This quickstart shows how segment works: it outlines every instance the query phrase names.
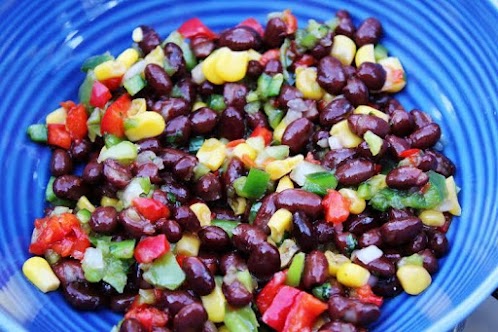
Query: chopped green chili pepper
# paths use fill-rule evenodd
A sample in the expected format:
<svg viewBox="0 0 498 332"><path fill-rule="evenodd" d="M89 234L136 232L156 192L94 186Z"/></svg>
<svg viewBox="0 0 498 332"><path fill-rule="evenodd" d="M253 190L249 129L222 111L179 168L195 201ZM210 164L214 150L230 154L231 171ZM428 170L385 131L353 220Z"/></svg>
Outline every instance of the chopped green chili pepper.
<svg viewBox="0 0 498 332"><path fill-rule="evenodd" d="M249 305L241 308L235 309L228 308L228 309L225 315L224 322L225 326L231 331L244 332L254 332L258 331L258 324L256 316L254 312Z"/></svg>
<svg viewBox="0 0 498 332"><path fill-rule="evenodd" d="M319 299L325 301L326 301L330 298L331 294L331 289L332 291L331 284L328 282L325 283L320 285L313 288L312 291L313 295Z"/></svg>
<svg viewBox="0 0 498 332"><path fill-rule="evenodd" d="M112 60L115 58L108 52L105 53L101 55L92 56L86 59L83 63L81 67L82 72L87 72L90 70L92 70L100 64L107 61Z"/></svg>
<svg viewBox="0 0 498 332"><path fill-rule="evenodd" d="M91 106L89 102L95 78L94 74L92 70L88 71L84 81L83 82L80 87L78 93L80 102L88 108L91 107Z"/></svg>
<svg viewBox="0 0 498 332"><path fill-rule="evenodd" d="M137 74L126 80L123 84L124 87L131 96L133 96L143 89L146 85L146 81L142 78L140 74Z"/></svg>
<svg viewBox="0 0 498 332"><path fill-rule="evenodd" d="M268 118L269 123L272 128L275 129L281 121L284 116L284 112L281 110L274 107L271 102L266 102L264 105L264 111Z"/></svg>
<svg viewBox="0 0 498 332"><path fill-rule="evenodd" d="M81 209L76 213L76 217L79 219L80 223L84 224L88 223L91 218L91 213L89 210L85 209Z"/></svg>
<svg viewBox="0 0 498 332"><path fill-rule="evenodd" d="M53 190L53 184L55 180L55 176L51 176L53 177L50 177L49 181L46 187L45 196L46 200L55 206L63 206L70 207L74 206L74 202L68 200L60 199L60 198L56 196Z"/></svg>
<svg viewBox="0 0 498 332"><path fill-rule="evenodd" d="M297 254L296 254L292 260L292 261L288 270L286 281L286 284L293 287L298 287L300 283L302 275L304 269L305 255L305 254L301 252Z"/></svg>
<svg viewBox="0 0 498 332"><path fill-rule="evenodd" d="M232 237L233 233L233 229L239 225L241 223L237 221L227 220L215 219L211 221L211 225L214 226L216 226L221 228L230 236L228 237Z"/></svg>
<svg viewBox="0 0 498 332"><path fill-rule="evenodd" d="M97 136L101 136L101 130L100 125L102 114L101 115L101 110L97 108L95 108L90 115L87 121L88 133L88 135L91 141L94 142Z"/></svg>
<svg viewBox="0 0 498 332"><path fill-rule="evenodd" d="M283 83L284 77L281 73L279 73L273 76L268 75L264 73L258 78L257 87L257 93L261 99L266 100L271 97L275 97L279 95L281 87Z"/></svg>
<svg viewBox="0 0 498 332"><path fill-rule="evenodd" d="M105 134L104 138L105 144L105 145L109 150L109 148L122 142L125 139L123 139L111 134Z"/></svg>
<svg viewBox="0 0 498 332"><path fill-rule="evenodd" d="M251 168L249 172L247 177L241 177L234 181L233 186L238 196L239 196L251 199L258 199L266 192L268 184L270 179L270 175L264 171L255 168Z"/></svg>
<svg viewBox="0 0 498 332"><path fill-rule="evenodd" d="M33 124L28 127L27 132L31 140L35 142L46 143L48 138L48 133L47 126L44 124Z"/></svg>
<svg viewBox="0 0 498 332"><path fill-rule="evenodd" d="M305 190L323 196L327 194L327 189L336 189L338 182L336 178L333 173L329 172L316 172L318 173L313 173L306 176L306 179L303 188Z"/></svg>
<svg viewBox="0 0 498 332"><path fill-rule="evenodd" d="M136 239L128 239L128 240L124 240L119 242L112 242L109 248L110 254L117 258L122 259L129 259L133 257Z"/></svg>
<svg viewBox="0 0 498 332"><path fill-rule="evenodd" d="M244 107L244 111L249 114L253 114L259 111L261 107L261 103L258 101L254 101L252 102L248 102Z"/></svg>
<svg viewBox="0 0 498 332"><path fill-rule="evenodd" d="M257 92L255 91L250 91L246 96L246 103L250 103L259 101L259 96Z"/></svg>
<svg viewBox="0 0 498 332"><path fill-rule="evenodd" d="M145 280L155 286L163 287L171 290L175 290L182 284L185 279L185 275L183 271L180 267L176 259L176 258L172 252L168 252L153 262L147 271L144 272L143 276Z"/></svg>
<svg viewBox="0 0 498 332"><path fill-rule="evenodd" d="M221 112L225 110L226 108L226 106L223 95L213 94L209 96L207 102L208 107L217 112Z"/></svg>
<svg viewBox="0 0 498 332"><path fill-rule="evenodd" d="M251 275L247 269L246 269L242 271L238 271L236 274L236 276L239 282L241 282L244 286L249 292L252 292L254 287L253 280L252 276Z"/></svg>

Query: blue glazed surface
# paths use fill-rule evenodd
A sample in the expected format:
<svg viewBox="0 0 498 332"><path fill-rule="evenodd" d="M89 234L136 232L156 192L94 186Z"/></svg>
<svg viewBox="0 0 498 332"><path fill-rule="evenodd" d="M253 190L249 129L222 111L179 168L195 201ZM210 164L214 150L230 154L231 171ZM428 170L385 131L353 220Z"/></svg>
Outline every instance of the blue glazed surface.
<svg viewBox="0 0 498 332"><path fill-rule="evenodd" d="M107 311L91 313L76 312L67 305L59 292L43 295L24 279L20 270L23 262L29 255L27 251L34 219L42 215L44 191L48 178L49 149L30 143L24 132L29 124L43 121L46 114L58 106L59 101L77 98L78 87L84 77L78 68L86 57L107 51L116 54L131 44L131 31L139 24L150 24L164 37L188 18L198 16L209 26L218 31L252 16L264 22L268 12L291 8L302 24L308 19L328 20L340 7L349 10L357 23L369 16L376 16L384 24L385 36L382 42L392 54L400 58L408 74L408 86L398 97L407 109L419 108L429 113L442 126L444 151L458 166L456 181L463 190L459 196L463 209L462 217L454 219L449 235L452 251L441 263L441 270L435 275L432 286L419 297L401 296L384 304L381 320L374 326L374 331L444 331L450 329L466 316L498 286L498 92L497 3L492 1L303 1L299 2L283 1L110 1L99 0L24 1L7 0L0 3L0 99L2 104L0 114L0 327L7 331L107 331L119 320L120 316Z"/></svg>

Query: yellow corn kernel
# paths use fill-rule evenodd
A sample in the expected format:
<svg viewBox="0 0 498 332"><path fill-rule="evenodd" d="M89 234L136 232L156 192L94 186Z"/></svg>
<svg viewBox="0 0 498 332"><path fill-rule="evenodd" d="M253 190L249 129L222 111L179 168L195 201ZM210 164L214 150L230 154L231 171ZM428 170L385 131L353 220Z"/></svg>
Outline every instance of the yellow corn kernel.
<svg viewBox="0 0 498 332"><path fill-rule="evenodd" d="M331 251L326 251L325 254L328 264L328 270L330 275L332 276L336 276L338 271L339 267L346 263L350 263L350 259L345 256L341 254L336 254Z"/></svg>
<svg viewBox="0 0 498 332"><path fill-rule="evenodd" d="M357 106L353 112L355 114L363 114L376 116L382 119L387 122L389 121L389 115L370 106L364 105L359 105L361 106Z"/></svg>
<svg viewBox="0 0 498 332"><path fill-rule="evenodd" d="M245 211L247 206L247 202L246 198L242 197L239 197L235 198L229 198L228 201L229 206L231 207L235 215L242 215Z"/></svg>
<svg viewBox="0 0 498 332"><path fill-rule="evenodd" d="M200 245L200 241L197 235L189 233L184 233L182 237L177 243L175 249L175 254L179 255L178 254L191 257L193 256L197 256L199 252Z"/></svg>
<svg viewBox="0 0 498 332"><path fill-rule="evenodd" d="M95 206L90 202L86 196L81 196L77 202L77 206L79 210L85 209L93 213L95 210Z"/></svg>
<svg viewBox="0 0 498 332"><path fill-rule="evenodd" d="M115 198L111 198L106 196L102 196L100 203L101 206L108 206L115 207L118 205L119 201L119 200Z"/></svg>
<svg viewBox="0 0 498 332"><path fill-rule="evenodd" d="M297 156L287 158L283 160L277 160L269 162L265 167L265 171L270 174L270 180L276 180L291 172L299 162L305 159L302 155L295 155Z"/></svg>
<svg viewBox="0 0 498 332"><path fill-rule="evenodd" d="M145 98L137 98L132 100L130 108L127 111L127 117L129 117L142 113L146 112L146 102Z"/></svg>
<svg viewBox="0 0 498 332"><path fill-rule="evenodd" d="M324 94L324 90L320 86L317 81L317 73L316 68L308 67L297 67L296 70L296 88L302 93L305 98L317 100L321 99Z"/></svg>
<svg viewBox="0 0 498 332"><path fill-rule="evenodd" d="M219 75L216 70L216 65L218 61L219 55L221 49L219 49L210 54L202 63L202 72L207 80L212 83L218 85L220 85L224 83L224 81Z"/></svg>
<svg viewBox="0 0 498 332"><path fill-rule="evenodd" d="M138 27L134 29L132 33L132 40L137 43L141 42L143 39L143 32L141 27Z"/></svg>
<svg viewBox="0 0 498 332"><path fill-rule="evenodd" d="M258 152L262 151L265 147L265 143L264 139L260 136L255 136L257 137L250 137L246 139L246 143L251 147Z"/></svg>
<svg viewBox="0 0 498 332"><path fill-rule="evenodd" d="M356 67L358 67L364 62L368 62L375 63L374 45L372 44L368 44L361 46L357 51L355 57L355 61Z"/></svg>
<svg viewBox="0 0 498 332"><path fill-rule="evenodd" d="M142 139L147 138L153 137L159 135L164 131L165 127L165 120L160 114L156 112L148 111L149 112L140 113L130 117L125 120L125 134L130 141L134 142Z"/></svg>
<svg viewBox="0 0 498 332"><path fill-rule="evenodd" d="M137 50L133 48L128 48L119 55L116 59L119 63L120 62L128 69L139 60L139 54Z"/></svg>
<svg viewBox="0 0 498 332"><path fill-rule="evenodd" d="M358 288L363 286L367 284L368 280L370 277L370 272L366 269L358 264L352 263L345 263L340 266L337 271L336 277L339 282L344 285L348 287Z"/></svg>
<svg viewBox="0 0 498 332"><path fill-rule="evenodd" d="M394 93L399 91L403 89L406 84L406 80L404 68L398 58L394 57L389 57L384 59L379 60L378 63L383 67L386 72L386 80L383 87L382 87L381 91Z"/></svg>
<svg viewBox="0 0 498 332"><path fill-rule="evenodd" d="M208 206L204 203L195 203L191 205L190 204L190 208L196 216L199 221L201 226L209 226L211 223L211 212Z"/></svg>
<svg viewBox="0 0 498 332"><path fill-rule="evenodd" d="M292 189L294 188L294 184L290 178L289 176L283 176L279 181L277 187L275 191L278 193L283 191L287 189Z"/></svg>
<svg viewBox="0 0 498 332"><path fill-rule="evenodd" d="M427 287L431 284L432 280L430 275L424 267L416 265L407 264L402 266L398 269L396 274L400 282L402 287L405 292L411 295L417 295L424 291Z"/></svg>
<svg viewBox="0 0 498 332"><path fill-rule="evenodd" d="M216 285L212 292L205 296L201 296L201 300L204 307L207 313L209 320L215 323L219 323L223 322L225 316L226 300L221 288L219 285Z"/></svg>
<svg viewBox="0 0 498 332"><path fill-rule="evenodd" d="M437 209L442 212L449 212L456 216L461 216L461 207L458 200L457 193L457 187L454 180L453 176L449 176L451 177L446 178L445 182L448 195L443 202Z"/></svg>
<svg viewBox="0 0 498 332"><path fill-rule="evenodd" d="M262 56L260 53L252 49L251 49L247 51L248 56L248 60L250 61L252 60L256 61L260 61L260 60Z"/></svg>
<svg viewBox="0 0 498 332"><path fill-rule="evenodd" d="M196 155L200 163L201 163L208 167L211 171L215 171L220 168L224 161L226 156L225 145L219 140L215 138L211 138L204 141L204 142L198 151Z"/></svg>
<svg viewBox="0 0 498 332"><path fill-rule="evenodd" d="M237 157L241 160L244 155L248 157L252 160L256 159L257 154L256 150L246 143L241 143L236 146L233 150L233 155Z"/></svg>
<svg viewBox="0 0 498 332"><path fill-rule="evenodd" d="M67 111L65 108L61 107L53 111L46 116L46 124L65 124L67 116Z"/></svg>
<svg viewBox="0 0 498 332"><path fill-rule="evenodd" d="M218 328L218 332L233 332L224 325L222 325L222 326Z"/></svg>
<svg viewBox="0 0 498 332"><path fill-rule="evenodd" d="M285 118L277 125L273 133L273 140L277 142L281 142L283 135L288 125L288 123Z"/></svg>
<svg viewBox="0 0 498 332"><path fill-rule="evenodd" d="M422 223L428 226L439 227L445 224L445 218L443 213L439 211L433 210L423 210L418 216Z"/></svg>
<svg viewBox="0 0 498 332"><path fill-rule="evenodd" d="M285 231L290 231L292 223L293 218L291 212L285 209L279 209L273 214L268 222L268 226L271 231L271 238L277 243L281 242Z"/></svg>
<svg viewBox="0 0 498 332"><path fill-rule="evenodd" d="M332 48L331 51L331 55L336 58L344 65L350 65L355 57L356 49L356 45L352 39L343 35L336 35L333 40Z"/></svg>
<svg viewBox="0 0 498 332"><path fill-rule="evenodd" d="M207 107L207 104L201 101L196 101L198 102L195 102L192 108L192 112L193 111L197 110L203 107Z"/></svg>
<svg viewBox="0 0 498 332"><path fill-rule="evenodd" d="M236 52L238 51L232 51L227 48L222 48L219 53L218 58L216 62L215 69L218 76L223 80L227 82L236 82L243 79L246 75L249 58L246 51Z"/></svg>
<svg viewBox="0 0 498 332"><path fill-rule="evenodd" d="M60 282L48 263L44 258L36 256L37 257L32 257L25 261L22 267L23 274L25 275L28 280L44 293L56 290L60 286Z"/></svg>
<svg viewBox="0 0 498 332"><path fill-rule="evenodd" d="M165 55L163 49L159 44L155 49L145 56L144 61L145 59L146 64L156 64L162 67L164 66Z"/></svg>
<svg viewBox="0 0 498 332"><path fill-rule="evenodd" d="M333 125L330 131L331 136L334 136L340 143L342 147L349 148L354 148L358 146L362 141L362 139L352 132L348 124L347 120L343 120Z"/></svg>
<svg viewBox="0 0 498 332"><path fill-rule="evenodd" d="M108 60L96 66L94 69L95 78L100 81L107 80L107 79L120 77L124 75L126 71L126 68L124 64L115 60Z"/></svg>
<svg viewBox="0 0 498 332"><path fill-rule="evenodd" d="M339 191L343 197L347 198L350 202L350 204L349 211L353 214L359 214L363 212L365 210L366 206L366 201L358 196L357 192L355 190L347 188L343 188L339 190Z"/></svg>

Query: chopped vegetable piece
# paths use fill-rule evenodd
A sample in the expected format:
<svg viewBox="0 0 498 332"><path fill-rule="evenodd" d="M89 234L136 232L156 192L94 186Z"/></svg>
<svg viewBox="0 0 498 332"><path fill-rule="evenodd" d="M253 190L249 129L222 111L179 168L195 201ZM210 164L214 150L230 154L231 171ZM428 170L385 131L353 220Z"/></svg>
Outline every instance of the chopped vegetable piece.
<svg viewBox="0 0 498 332"><path fill-rule="evenodd" d="M55 275L47 261L41 257L32 257L25 261L22 267L23 274L25 275L28 280L44 293L56 290L60 286L60 282L56 275Z"/></svg>
<svg viewBox="0 0 498 332"><path fill-rule="evenodd" d="M286 286L282 286L277 293L268 309L263 313L262 319L266 324L278 331L282 331L284 327L289 311L294 304L296 299L301 293L301 291L293 287Z"/></svg>
<svg viewBox="0 0 498 332"><path fill-rule="evenodd" d="M327 305L306 292L301 292L295 299L293 304L287 316L284 327L282 331L287 332L298 332L308 330L310 330L318 316L322 314L327 309Z"/></svg>
<svg viewBox="0 0 498 332"><path fill-rule="evenodd" d="M159 287L163 287L171 290L175 290L182 284L185 279L185 275L183 271L180 267L172 252L167 252L152 263L148 270L144 272L143 276L145 280L155 286Z"/></svg>
<svg viewBox="0 0 498 332"><path fill-rule="evenodd" d="M329 189L326 195L322 201L322 205L325 210L325 220L332 223L337 224L344 222L348 218L349 214L350 201L342 195L337 191Z"/></svg>
<svg viewBox="0 0 498 332"><path fill-rule="evenodd" d="M160 235L147 237L141 240L136 247L134 252L134 256L138 263L150 263L156 259L162 256L170 250L170 245L164 234L158 234Z"/></svg>
<svg viewBox="0 0 498 332"><path fill-rule="evenodd" d="M28 127L27 133L32 141L36 142L43 143L47 142L48 136L48 134L47 125L43 124L33 124Z"/></svg>
<svg viewBox="0 0 498 332"><path fill-rule="evenodd" d="M322 196L326 195L328 190L336 188L338 182L336 178L333 173L329 172L319 172L317 173L313 173L306 175L306 180L304 184L303 189L314 193Z"/></svg>
<svg viewBox="0 0 498 332"><path fill-rule="evenodd" d="M292 261L287 274L286 284L293 287L298 287L300 284L302 275L304 268L305 254L301 252L295 255Z"/></svg>

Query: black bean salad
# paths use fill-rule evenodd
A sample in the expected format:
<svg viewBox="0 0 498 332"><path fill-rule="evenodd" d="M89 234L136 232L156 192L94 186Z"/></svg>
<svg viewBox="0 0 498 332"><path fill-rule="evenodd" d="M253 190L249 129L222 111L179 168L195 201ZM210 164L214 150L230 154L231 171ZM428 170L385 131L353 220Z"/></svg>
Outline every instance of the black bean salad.
<svg viewBox="0 0 498 332"><path fill-rule="evenodd" d="M356 27L348 11L340 10L327 22L309 20L306 26L298 29L296 17L288 10L269 14L265 28L253 17L217 34L196 18L188 20L164 39L151 27L141 25L132 32L133 45L115 57L108 53L88 58L81 67L87 75L80 88L78 102L66 101L46 117L46 123L29 126L28 133L33 141L46 143L52 148L51 177L45 193L49 205L43 218L36 219L29 252L35 255L22 266L26 277L44 293L60 288L66 300L78 310L107 308L125 315L114 331L364 331L379 318L383 300L405 292L414 296L426 290L438 268L438 259L448 253L447 231L453 215L460 215L454 164L438 150L441 129L428 114L416 109L407 111L393 95L405 87L406 79L402 63L379 43L384 29L376 18L368 18Z"/></svg>

